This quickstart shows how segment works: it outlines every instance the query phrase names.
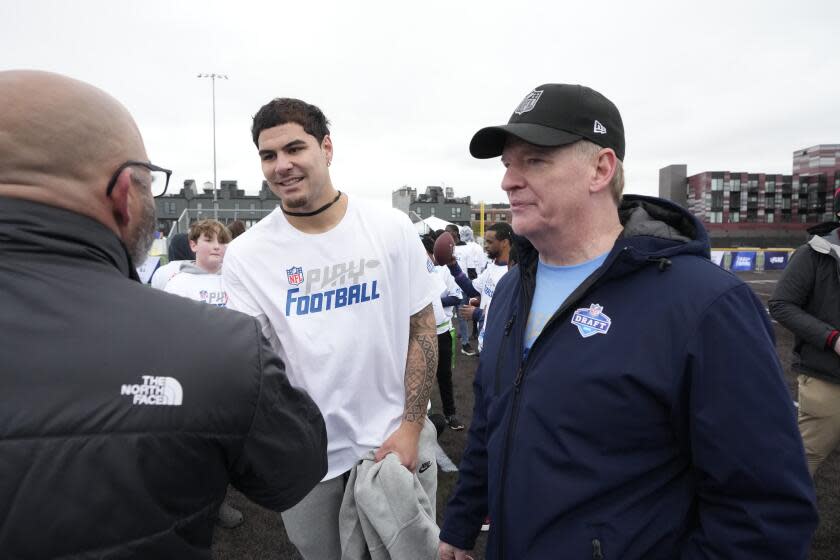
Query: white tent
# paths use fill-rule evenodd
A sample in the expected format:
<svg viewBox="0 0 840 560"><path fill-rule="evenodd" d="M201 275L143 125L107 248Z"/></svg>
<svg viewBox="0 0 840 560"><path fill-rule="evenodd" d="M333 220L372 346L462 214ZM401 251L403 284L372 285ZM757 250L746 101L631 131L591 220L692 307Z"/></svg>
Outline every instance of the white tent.
<svg viewBox="0 0 840 560"><path fill-rule="evenodd" d="M424 234L430 231L436 231L444 228L448 225L455 225L435 216L431 216L424 220L414 223L414 225L419 234Z"/></svg>

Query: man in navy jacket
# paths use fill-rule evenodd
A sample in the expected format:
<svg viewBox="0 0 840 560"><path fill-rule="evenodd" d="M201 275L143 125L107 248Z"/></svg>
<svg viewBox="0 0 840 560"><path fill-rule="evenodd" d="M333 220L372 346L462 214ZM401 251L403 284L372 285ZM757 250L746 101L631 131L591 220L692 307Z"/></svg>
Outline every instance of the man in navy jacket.
<svg viewBox="0 0 840 560"><path fill-rule="evenodd" d="M505 170L502 186L510 200L514 230L525 239L519 247L519 264L497 285L475 384L475 410L457 487L448 505L440 537L440 558L462 560L473 546L486 512L492 519L487 552L488 559L592 558L597 559L804 559L816 522L815 499L792 406L775 352L772 330L762 304L743 282L710 262L708 237L700 223L684 209L661 199L623 195L624 128L617 108L601 94L584 86L547 84L534 89L516 109L507 125L480 129L469 147L474 158L501 157Z"/></svg>

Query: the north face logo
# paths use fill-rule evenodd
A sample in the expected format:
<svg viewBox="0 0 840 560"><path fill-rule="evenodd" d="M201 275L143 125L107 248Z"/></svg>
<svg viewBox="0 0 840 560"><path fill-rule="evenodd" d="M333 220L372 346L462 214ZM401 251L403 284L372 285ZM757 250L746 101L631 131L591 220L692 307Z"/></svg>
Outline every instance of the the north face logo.
<svg viewBox="0 0 840 560"><path fill-rule="evenodd" d="M175 378L169 377L141 375L142 383L138 384L124 384L121 388L120 394L124 396L133 396L132 404L139 405L158 405L181 406L183 399L183 390L181 385Z"/></svg>

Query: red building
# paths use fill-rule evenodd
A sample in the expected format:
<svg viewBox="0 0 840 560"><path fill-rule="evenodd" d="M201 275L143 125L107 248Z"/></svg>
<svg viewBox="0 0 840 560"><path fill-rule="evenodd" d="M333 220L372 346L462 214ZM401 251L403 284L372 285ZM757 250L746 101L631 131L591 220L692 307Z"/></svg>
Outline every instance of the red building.
<svg viewBox="0 0 840 560"><path fill-rule="evenodd" d="M834 208L835 191L840 187L840 144L826 144L795 151L793 155L793 171L792 175L723 171L707 171L686 177L686 165L672 165L660 170L660 195L684 206L700 219L709 232L713 246L795 246L807 240L806 229L814 224L835 219Z"/></svg>

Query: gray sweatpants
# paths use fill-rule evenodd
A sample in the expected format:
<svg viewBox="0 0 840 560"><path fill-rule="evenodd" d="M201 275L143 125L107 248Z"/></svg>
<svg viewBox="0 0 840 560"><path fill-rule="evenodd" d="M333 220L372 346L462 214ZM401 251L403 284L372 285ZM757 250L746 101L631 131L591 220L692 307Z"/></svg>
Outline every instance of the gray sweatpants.
<svg viewBox="0 0 840 560"><path fill-rule="evenodd" d="M321 481L298 505L280 514L289 538L305 560L341 560L341 548L339 534L339 513L345 490L345 475L340 475L332 479ZM427 417L420 438L418 448L418 476L432 504L436 504L437 474L437 466L435 457L436 429Z"/></svg>

